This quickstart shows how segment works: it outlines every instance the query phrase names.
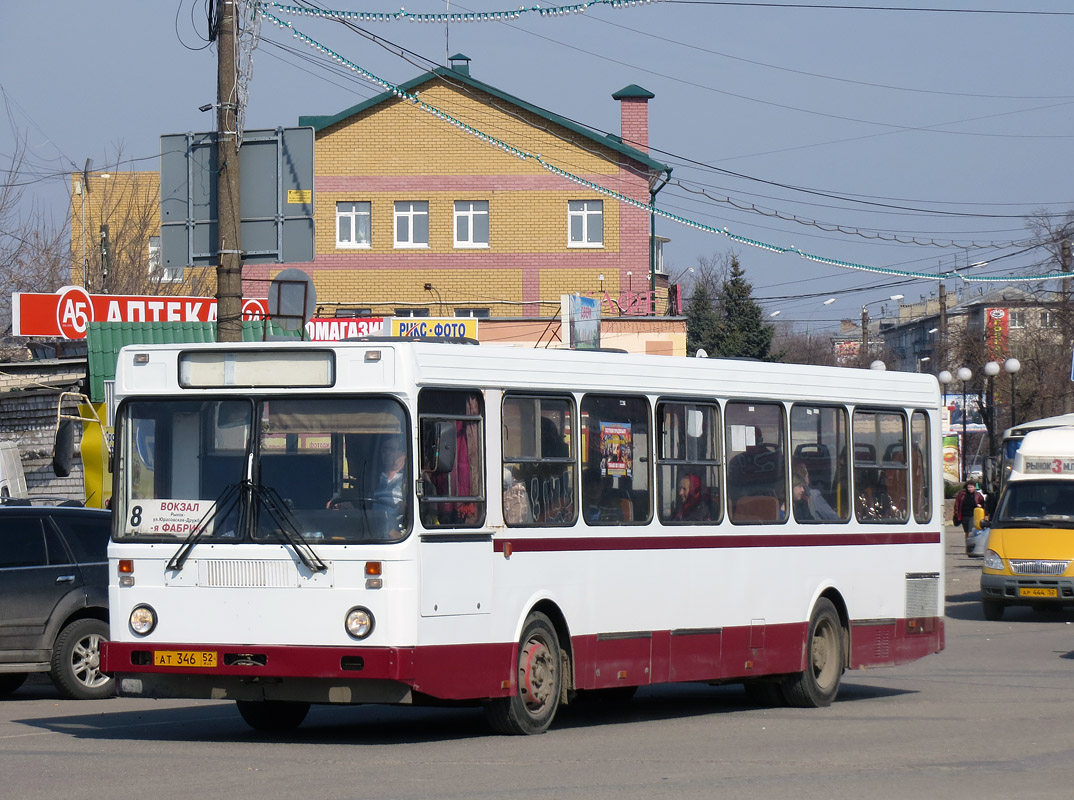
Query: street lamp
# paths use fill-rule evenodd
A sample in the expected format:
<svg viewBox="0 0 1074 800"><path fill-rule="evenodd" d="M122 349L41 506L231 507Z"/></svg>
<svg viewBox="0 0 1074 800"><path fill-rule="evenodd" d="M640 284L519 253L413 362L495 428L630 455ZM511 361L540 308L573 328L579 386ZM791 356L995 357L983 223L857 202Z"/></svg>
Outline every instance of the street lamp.
<svg viewBox="0 0 1074 800"><path fill-rule="evenodd" d="M956 376L962 383L962 418L961 422L962 434L960 445L961 480L965 480L966 474L966 430L967 424L966 383L972 378L973 374L969 368L965 367L960 367L957 371Z"/></svg>
<svg viewBox="0 0 1074 800"><path fill-rule="evenodd" d="M867 306L878 302L897 301L904 298L904 294L895 294L890 296L886 299L871 301L862 305L861 314L862 340L862 358L868 357L868 332L869 318Z"/></svg>
<svg viewBox="0 0 1074 800"><path fill-rule="evenodd" d="M922 367L931 360L931 356L923 356L918 359L918 373L923 371Z"/></svg>
<svg viewBox="0 0 1074 800"><path fill-rule="evenodd" d="M949 411L947 405L947 395L948 385L953 381L953 376L951 372L947 370L942 370L937 375L937 379L943 388L943 407L948 415L948 429L950 429L950 422Z"/></svg>
<svg viewBox="0 0 1074 800"><path fill-rule="evenodd" d="M1011 427L1013 428L1016 424L1016 410L1015 387L1015 375L1020 369L1021 365L1018 359L1012 357L1007 359L1003 365L1004 370L1010 375L1011 393Z"/></svg>

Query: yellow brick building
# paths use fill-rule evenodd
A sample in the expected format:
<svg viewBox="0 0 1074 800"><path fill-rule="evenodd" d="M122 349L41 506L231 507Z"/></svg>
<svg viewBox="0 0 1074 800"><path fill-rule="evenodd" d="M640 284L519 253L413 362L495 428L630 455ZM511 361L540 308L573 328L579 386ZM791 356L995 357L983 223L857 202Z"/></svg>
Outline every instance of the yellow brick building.
<svg viewBox="0 0 1074 800"><path fill-rule="evenodd" d="M505 93L470 76L469 59L458 54L448 67L438 67L402 85L403 98L390 91L334 115L301 117L298 124L315 128L315 260L311 263L243 266L243 296L266 298L272 278L288 267L300 267L313 278L320 316L474 316L488 318L482 329L498 326L497 341L531 341L534 329L542 343L556 343L561 295L577 293L600 298L608 347L685 354L685 324L669 314L667 278L657 266L663 237L655 237L649 212L607 194L604 189L646 205L652 202L672 170L648 156L648 105L652 93L631 85L611 96L621 107L621 135L605 135ZM215 275L212 267L171 272L154 266L150 243L160 237L159 176L155 173L118 173L107 178L91 173L88 192L74 196L72 212L72 261L81 266L82 241L87 241L86 268L72 271L92 291L136 293L103 281L95 251L98 226L105 218L142 218L136 209L152 207L152 225L132 225L134 249L158 291L141 293L214 295ZM97 185L112 180L109 194Z"/></svg>
<svg viewBox="0 0 1074 800"><path fill-rule="evenodd" d="M563 292L602 296L605 314L667 312L666 292L650 307L650 263L653 253L650 214L597 191L602 187L647 204L671 171L648 156L648 102L654 95L633 85L612 96L621 104L622 135L606 136L505 93L472 77L466 56L454 56L450 67L437 67L400 87L420 102L388 92L332 116L301 117L298 124L316 129L315 172L316 257L312 265L299 265L312 275L323 313L475 315L514 318L555 316ZM287 265L244 268L248 296ZM544 165L568 172L587 185L557 174ZM542 158L521 158L500 145Z"/></svg>

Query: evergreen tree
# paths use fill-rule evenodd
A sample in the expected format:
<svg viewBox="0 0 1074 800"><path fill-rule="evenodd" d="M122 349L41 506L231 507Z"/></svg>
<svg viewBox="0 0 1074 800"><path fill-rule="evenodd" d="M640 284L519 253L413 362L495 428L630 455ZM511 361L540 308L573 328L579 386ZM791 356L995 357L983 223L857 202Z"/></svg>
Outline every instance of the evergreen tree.
<svg viewBox="0 0 1074 800"><path fill-rule="evenodd" d="M762 310L752 297L752 285L746 281L736 254L731 254L728 273L721 286L720 309L718 314L719 322L715 335L708 350L710 356L743 357L764 360L778 360L779 356L771 353L774 330L773 326L764 323Z"/></svg>
<svg viewBox="0 0 1074 800"><path fill-rule="evenodd" d="M699 348L705 350L710 355L714 354L711 348L716 340L721 321L708 290L704 282L698 282L690 296L687 307L686 317L687 323L687 354L693 357Z"/></svg>

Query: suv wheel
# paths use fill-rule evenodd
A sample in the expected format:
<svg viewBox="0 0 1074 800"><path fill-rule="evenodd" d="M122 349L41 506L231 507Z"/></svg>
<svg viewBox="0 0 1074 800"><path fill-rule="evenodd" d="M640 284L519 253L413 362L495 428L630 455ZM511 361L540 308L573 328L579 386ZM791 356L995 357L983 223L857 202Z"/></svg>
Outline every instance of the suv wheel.
<svg viewBox="0 0 1074 800"><path fill-rule="evenodd" d="M114 680L100 671L100 644L108 638L108 624L96 619L81 619L73 622L61 631L54 645L51 663L50 678L61 694L70 699L98 699L111 696L114 692Z"/></svg>

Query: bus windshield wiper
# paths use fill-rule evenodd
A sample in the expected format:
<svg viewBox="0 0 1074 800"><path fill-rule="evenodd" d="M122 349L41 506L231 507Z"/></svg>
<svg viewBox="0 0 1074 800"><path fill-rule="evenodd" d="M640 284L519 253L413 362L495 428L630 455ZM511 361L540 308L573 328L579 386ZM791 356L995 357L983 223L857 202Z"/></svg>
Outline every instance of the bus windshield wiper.
<svg viewBox="0 0 1074 800"><path fill-rule="evenodd" d="M294 517L277 491L271 487L253 486L254 496L258 499L275 522L278 530L305 566L312 572L327 572L327 566L308 542L304 538L295 523Z"/></svg>
<svg viewBox="0 0 1074 800"><path fill-rule="evenodd" d="M182 544L166 565L166 571L181 571L193 547L205 534L209 529L210 524L218 518L225 518L236 505L239 497L238 484L231 484L225 488L212 507L191 530Z"/></svg>

